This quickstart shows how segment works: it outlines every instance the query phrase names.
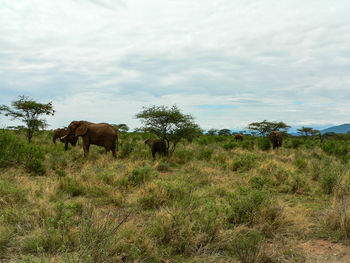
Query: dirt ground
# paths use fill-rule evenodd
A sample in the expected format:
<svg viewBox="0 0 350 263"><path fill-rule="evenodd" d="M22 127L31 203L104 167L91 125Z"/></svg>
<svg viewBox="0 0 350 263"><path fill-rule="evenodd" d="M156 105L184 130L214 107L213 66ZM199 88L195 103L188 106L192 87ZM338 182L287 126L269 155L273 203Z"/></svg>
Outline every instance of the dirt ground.
<svg viewBox="0 0 350 263"><path fill-rule="evenodd" d="M306 256L306 262L325 263L323 262L332 263L350 263L350 248L344 245L336 243L332 243L328 241L324 240L311 240L313 241L308 241L304 243L300 244L300 249L303 250Z"/></svg>

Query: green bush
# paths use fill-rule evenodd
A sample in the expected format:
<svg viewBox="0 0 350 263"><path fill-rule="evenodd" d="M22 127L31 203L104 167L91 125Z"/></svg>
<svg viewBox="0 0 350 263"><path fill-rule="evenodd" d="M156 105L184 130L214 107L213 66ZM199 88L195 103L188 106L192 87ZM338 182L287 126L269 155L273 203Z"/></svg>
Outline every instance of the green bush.
<svg viewBox="0 0 350 263"><path fill-rule="evenodd" d="M153 171L151 167L145 166L144 167L140 167L136 168L126 177L118 181L117 180L117 184L124 187L131 186L136 186L142 184L151 179L157 176L157 172Z"/></svg>
<svg viewBox="0 0 350 263"><path fill-rule="evenodd" d="M257 145L258 149L265 151L269 150L271 147L271 146L270 142L268 138L259 138L257 141Z"/></svg>
<svg viewBox="0 0 350 263"><path fill-rule="evenodd" d="M233 239L231 243L230 249L233 254L234 255L239 258L240 262L245 263L254 263L259 262L258 260L260 252L263 242L263 236L258 230L252 229L243 228L236 232Z"/></svg>
<svg viewBox="0 0 350 263"><path fill-rule="evenodd" d="M9 205L16 204L22 204L27 200L26 195L26 191L18 186L17 184L11 181L5 180L0 180L0 204L4 205L9 204Z"/></svg>
<svg viewBox="0 0 350 263"><path fill-rule="evenodd" d="M193 152L185 149L178 149L180 150L176 151L174 155L176 159L177 163L182 164L184 164L192 160L193 160Z"/></svg>
<svg viewBox="0 0 350 263"><path fill-rule="evenodd" d="M208 150L204 150L200 152L199 157L200 160L210 161L213 153L213 149L206 149Z"/></svg>
<svg viewBox="0 0 350 263"><path fill-rule="evenodd" d="M239 145L237 143L230 141L232 142L229 142L223 145L223 148L226 150L231 150L238 147Z"/></svg>
<svg viewBox="0 0 350 263"><path fill-rule="evenodd" d="M227 199L229 206L227 212L228 223L236 225L239 224L248 224L253 222L255 214L259 212L263 204L267 197L265 193L258 190L252 189L241 189L240 193L229 194Z"/></svg>
<svg viewBox="0 0 350 263"><path fill-rule="evenodd" d="M41 175L45 174L46 170L43 164L44 156L44 151L39 147L35 145L31 144L27 144L18 139L18 137L6 131L0 131L0 168L5 168L10 167L16 165L23 165L31 174Z"/></svg>
<svg viewBox="0 0 350 263"><path fill-rule="evenodd" d="M298 169L302 170L306 168L308 163L306 163L308 162L304 160L304 158L297 157L293 162L293 166L294 164Z"/></svg>
<svg viewBox="0 0 350 263"><path fill-rule="evenodd" d="M1 230L0 231L0 258L4 258L3 257L9 244L11 240L14 235L14 233L13 229L9 228L5 228Z"/></svg>
<svg viewBox="0 0 350 263"><path fill-rule="evenodd" d="M171 164L169 162L165 161L162 160L157 166L157 171L162 172L166 172L171 171Z"/></svg>
<svg viewBox="0 0 350 263"><path fill-rule="evenodd" d="M253 176L249 181L250 186L255 189L259 190L263 189L264 185L272 184L271 183L271 179L269 177L265 176L264 176L258 175L260 176Z"/></svg>
<svg viewBox="0 0 350 263"><path fill-rule="evenodd" d="M329 171L325 172L321 178L320 182L322 190L327 194L332 194L334 189L337 184L339 180L339 175L336 171L332 171L328 170Z"/></svg>
<svg viewBox="0 0 350 263"><path fill-rule="evenodd" d="M238 145L243 149L249 150L253 150L254 148L254 141L252 140L244 140L243 142Z"/></svg>
<svg viewBox="0 0 350 263"><path fill-rule="evenodd" d="M196 141L197 141L199 145L205 146L211 144L213 141L213 136L203 136L199 137Z"/></svg>
<svg viewBox="0 0 350 263"><path fill-rule="evenodd" d="M111 171L107 171L103 170L102 172L97 173L96 177L103 182L108 185L113 185L115 182L115 177L113 172Z"/></svg>
<svg viewBox="0 0 350 263"><path fill-rule="evenodd" d="M291 173L289 179L285 181L285 182L282 186L281 192L290 193L296 193L301 194L309 192L309 186L304 176L299 174L295 174Z"/></svg>
<svg viewBox="0 0 350 263"><path fill-rule="evenodd" d="M236 155L234 156L231 164L231 168L233 171L237 171L241 172L248 171L253 168L256 164L256 160L259 158L256 156L258 155L246 153L248 154Z"/></svg>
<svg viewBox="0 0 350 263"><path fill-rule="evenodd" d="M158 182L155 187L149 186L138 201L142 207L146 209L150 209L159 208L160 206L173 203L173 201L180 201L187 202L189 194L191 190L191 185L186 182L182 181L176 181L172 182Z"/></svg>
<svg viewBox="0 0 350 263"><path fill-rule="evenodd" d="M77 196L84 195L86 194L86 190L85 186L78 182L75 178L69 177L61 177L60 180L58 188L59 191L66 193L73 197Z"/></svg>
<svg viewBox="0 0 350 263"><path fill-rule="evenodd" d="M135 143L128 140L127 140L125 141L124 141L120 148L120 154L117 156L121 158L125 158L129 157L134 150L134 147Z"/></svg>
<svg viewBox="0 0 350 263"><path fill-rule="evenodd" d="M322 149L325 153L334 155L341 158L345 157L349 154L350 150L350 147L345 143L344 143L337 141L325 141L321 146Z"/></svg>
<svg viewBox="0 0 350 263"><path fill-rule="evenodd" d="M284 143L284 147L287 148L291 148L296 149L300 147L300 146L304 144L304 141L301 139L295 138L293 138L288 140Z"/></svg>

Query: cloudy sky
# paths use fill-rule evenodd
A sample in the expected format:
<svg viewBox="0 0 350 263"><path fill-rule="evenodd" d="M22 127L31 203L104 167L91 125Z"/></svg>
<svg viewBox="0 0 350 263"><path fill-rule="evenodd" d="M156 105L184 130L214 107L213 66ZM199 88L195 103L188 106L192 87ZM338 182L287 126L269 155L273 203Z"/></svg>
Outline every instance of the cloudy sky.
<svg viewBox="0 0 350 263"><path fill-rule="evenodd" d="M176 104L183 112L192 114L203 129L216 128L244 129L248 123L261 120L284 121L294 127L306 126L323 127L350 122L350 0L342 0L179 0L0 0L0 104L9 104L20 95L25 95L43 102L52 101L57 114L48 120L51 128L66 126L73 120L89 120L95 122L126 123L133 128L141 125L134 116L145 106ZM1 116L0 126L12 125L10 121Z"/></svg>

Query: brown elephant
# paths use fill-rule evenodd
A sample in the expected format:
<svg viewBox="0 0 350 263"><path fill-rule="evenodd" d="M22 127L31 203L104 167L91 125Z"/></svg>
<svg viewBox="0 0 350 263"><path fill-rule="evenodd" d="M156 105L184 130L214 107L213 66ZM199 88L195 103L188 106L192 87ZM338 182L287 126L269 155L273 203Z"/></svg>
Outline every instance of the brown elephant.
<svg viewBox="0 0 350 263"><path fill-rule="evenodd" d="M273 147L273 149L277 148L282 146L282 132L278 131L271 131L270 135L269 133L269 138L272 143Z"/></svg>
<svg viewBox="0 0 350 263"><path fill-rule="evenodd" d="M160 155L167 156L168 154L167 146L165 141L163 140L155 140L148 138L145 142L145 144L149 144L148 145L151 149L153 159L155 159L155 154L158 152Z"/></svg>
<svg viewBox="0 0 350 263"><path fill-rule="evenodd" d="M73 135L77 137L80 136L83 138L83 142L84 156L88 155L89 149L91 144L100 146L105 148L106 152L111 151L114 157L116 157L116 151L118 151L118 138L117 131L113 127L113 126L107 123L93 123L86 121L72 121L68 127L68 136Z"/></svg>
<svg viewBox="0 0 350 263"><path fill-rule="evenodd" d="M61 138L64 137L66 135L68 135L68 133L67 129L57 129L54 131L53 138L53 143L56 144L56 139L58 139L59 138L62 143L65 143L65 150L69 149L68 148L68 144L69 142L72 146L76 146L78 139L79 138L73 135L70 135L66 137L63 139Z"/></svg>
<svg viewBox="0 0 350 263"><path fill-rule="evenodd" d="M239 141L243 141L243 135L239 134L235 134L234 137L236 142Z"/></svg>

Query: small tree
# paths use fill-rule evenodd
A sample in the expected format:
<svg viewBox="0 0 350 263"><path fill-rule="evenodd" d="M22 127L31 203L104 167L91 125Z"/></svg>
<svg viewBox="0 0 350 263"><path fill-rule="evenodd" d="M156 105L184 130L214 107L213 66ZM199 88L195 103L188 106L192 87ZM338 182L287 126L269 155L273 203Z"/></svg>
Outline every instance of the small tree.
<svg viewBox="0 0 350 263"><path fill-rule="evenodd" d="M207 131L208 136L209 135L216 135L218 132L218 130L213 128Z"/></svg>
<svg viewBox="0 0 350 263"><path fill-rule="evenodd" d="M305 126L301 127L303 128L297 129L297 131L299 135L304 137L305 139L310 136L318 135L320 133L319 131L314 129L310 127L303 127Z"/></svg>
<svg viewBox="0 0 350 263"><path fill-rule="evenodd" d="M127 132L129 131L129 127L125 124L116 124L112 126L118 131L121 132Z"/></svg>
<svg viewBox="0 0 350 263"><path fill-rule="evenodd" d="M218 131L218 135L229 136L231 135L231 131L228 129L222 129Z"/></svg>
<svg viewBox="0 0 350 263"><path fill-rule="evenodd" d="M54 111L52 106L52 102L45 104L37 102L30 98L25 96L20 96L18 101L12 101L12 108L8 106L4 105L0 105L0 113L1 111L5 112L5 116L9 116L13 118L11 120L18 119L25 123L27 133L27 137L29 144L33 136L34 132L47 126L46 120L38 118L42 115L54 115Z"/></svg>
<svg viewBox="0 0 350 263"><path fill-rule="evenodd" d="M181 139L190 139L201 131L198 125L193 122L193 117L190 115L184 115L175 105L171 107L163 106L153 106L148 108L144 107L140 113L136 114L136 118L140 119L143 125L139 130L152 133L156 135L167 143L167 149L169 152L170 146L172 143L171 152L174 152L176 146Z"/></svg>
<svg viewBox="0 0 350 263"><path fill-rule="evenodd" d="M266 137L272 131L278 131L287 132L287 130L291 127L283 122L270 122L266 120L265 120L261 122L254 122L249 124L247 128L248 129L254 132L257 132L257 135Z"/></svg>

